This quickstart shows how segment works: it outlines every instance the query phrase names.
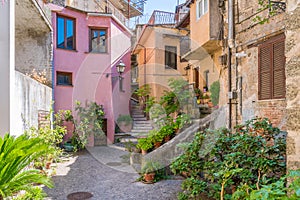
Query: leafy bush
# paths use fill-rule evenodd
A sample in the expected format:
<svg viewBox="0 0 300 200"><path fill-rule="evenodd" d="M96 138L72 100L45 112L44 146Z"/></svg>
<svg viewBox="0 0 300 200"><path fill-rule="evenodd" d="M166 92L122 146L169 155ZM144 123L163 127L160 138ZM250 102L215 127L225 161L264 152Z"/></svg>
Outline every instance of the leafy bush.
<svg viewBox="0 0 300 200"><path fill-rule="evenodd" d="M105 115L104 110L102 105L99 105L95 102L87 102L85 106L82 106L80 102L77 101L76 104L75 110L77 113L78 120L74 121L75 125L75 129L72 138L72 145L73 145L75 149L84 149L86 145L88 142L88 137L93 134L104 134L102 130L103 123L103 119Z"/></svg>
<svg viewBox="0 0 300 200"><path fill-rule="evenodd" d="M49 145L39 138L29 138L25 134L20 136L16 138L8 134L6 134L3 139L0 136L0 199L2 199L11 196L19 191L24 190L30 193L34 188L34 184L43 184L49 187L54 187L49 177L42 174L40 170L34 169L28 169L28 166L35 160L42 156L46 156L49 151Z"/></svg>
<svg viewBox="0 0 300 200"><path fill-rule="evenodd" d="M220 86L220 82L218 81L216 81L212 83L210 89L211 97L210 95L211 99L211 100L214 106L218 105L219 103Z"/></svg>
<svg viewBox="0 0 300 200"><path fill-rule="evenodd" d="M132 119L130 115L120 115L117 120L118 125L119 124L123 123L127 126L131 124L133 120Z"/></svg>
<svg viewBox="0 0 300 200"><path fill-rule="evenodd" d="M138 139L138 141L137 148L147 151L153 147L152 141L148 138L142 138Z"/></svg>
<svg viewBox="0 0 300 200"><path fill-rule="evenodd" d="M231 198L232 194L236 187L238 191L246 191L259 190L263 185L275 183L285 174L286 168L285 158L286 148L285 140L282 135L279 129L273 126L268 119L263 119L257 118L247 122L246 124L238 126L231 132L226 129L221 129L213 131L207 130L196 134L193 142L187 145L185 152L175 160L171 166L172 171L177 174L184 173L188 173L190 178L185 181L185 184L191 184L186 182L197 180L207 183L200 188L196 187L183 187L184 189L182 196L193 198L201 192L206 191L211 197L223 199Z"/></svg>

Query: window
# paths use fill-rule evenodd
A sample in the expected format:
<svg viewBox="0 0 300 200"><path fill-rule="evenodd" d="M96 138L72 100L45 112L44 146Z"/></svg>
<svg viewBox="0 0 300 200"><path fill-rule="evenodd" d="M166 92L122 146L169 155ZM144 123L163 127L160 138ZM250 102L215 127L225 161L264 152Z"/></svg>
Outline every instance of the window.
<svg viewBox="0 0 300 200"><path fill-rule="evenodd" d="M209 85L209 70L205 70L207 71L204 71L205 82L205 86L203 87L206 87L206 91L208 91Z"/></svg>
<svg viewBox="0 0 300 200"><path fill-rule="evenodd" d="M198 19L203 15L206 13L207 13L208 9L208 0L198 0L196 4L197 8L196 6L197 12L197 19Z"/></svg>
<svg viewBox="0 0 300 200"><path fill-rule="evenodd" d="M72 86L72 73L68 72L57 72L56 75L57 85L61 85Z"/></svg>
<svg viewBox="0 0 300 200"><path fill-rule="evenodd" d="M260 100L273 99L285 98L285 55L284 51L285 51L284 35L280 35L267 41L260 45L258 49L259 53L258 58L259 65L258 70L258 97Z"/></svg>
<svg viewBox="0 0 300 200"><path fill-rule="evenodd" d="M75 42L76 44L75 37L75 19L59 16L57 18L57 48L73 50L75 50Z"/></svg>
<svg viewBox="0 0 300 200"><path fill-rule="evenodd" d="M107 52L107 33L106 29L91 29L90 34L91 32L90 39L90 52L105 53Z"/></svg>
<svg viewBox="0 0 300 200"><path fill-rule="evenodd" d="M166 68L170 68L177 69L177 47L175 46L165 46L165 64Z"/></svg>

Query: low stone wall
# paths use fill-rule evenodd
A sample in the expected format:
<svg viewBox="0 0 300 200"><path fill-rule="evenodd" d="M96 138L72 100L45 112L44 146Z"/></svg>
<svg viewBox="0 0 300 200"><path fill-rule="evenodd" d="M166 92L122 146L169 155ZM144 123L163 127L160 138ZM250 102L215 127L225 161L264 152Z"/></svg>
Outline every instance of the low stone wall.
<svg viewBox="0 0 300 200"><path fill-rule="evenodd" d="M148 161L159 162L160 164L164 166L169 166L174 160L174 159L182 154L184 150L178 146L178 144L183 143L191 142L193 139L195 134L199 131L204 130L209 127L210 122L212 117L208 116L207 117L199 120L195 120L191 126L180 132L177 136L173 138L170 142L166 143L157 149L147 154L143 157L142 162Z"/></svg>
<svg viewBox="0 0 300 200"><path fill-rule="evenodd" d="M15 119L14 123L13 132L12 134L17 135L24 133L24 130L30 128L31 126L38 127L49 123L45 121L45 114L50 112L51 107L52 95L52 90L51 88L40 83L19 72L15 71L15 90L14 111Z"/></svg>

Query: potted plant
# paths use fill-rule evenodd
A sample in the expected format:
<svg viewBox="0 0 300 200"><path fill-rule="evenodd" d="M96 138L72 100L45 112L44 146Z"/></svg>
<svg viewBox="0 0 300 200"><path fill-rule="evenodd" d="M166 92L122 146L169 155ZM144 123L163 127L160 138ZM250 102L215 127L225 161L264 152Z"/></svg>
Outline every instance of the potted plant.
<svg viewBox="0 0 300 200"><path fill-rule="evenodd" d="M162 132L155 130L151 130L153 131L150 131L149 135L149 139L151 140L154 145L155 150L156 149L160 147L164 139L164 134L163 136Z"/></svg>
<svg viewBox="0 0 300 200"><path fill-rule="evenodd" d="M138 143L136 147L142 150L142 154L145 155L149 149L150 149L154 146L153 145L150 139L148 138L140 138L139 140L138 138Z"/></svg>
<svg viewBox="0 0 300 200"><path fill-rule="evenodd" d="M204 103L208 103L208 102L210 98L208 94L205 94L203 97Z"/></svg>
<svg viewBox="0 0 300 200"><path fill-rule="evenodd" d="M155 179L155 175L157 170L161 169L161 167L160 163L151 161L146 161L143 165L141 169L141 173L143 174L143 180L147 183L153 183Z"/></svg>
<svg viewBox="0 0 300 200"><path fill-rule="evenodd" d="M203 95L202 91L198 88L195 88L194 91L196 97L201 97Z"/></svg>
<svg viewBox="0 0 300 200"><path fill-rule="evenodd" d="M164 142L166 142L170 141L170 140L174 133L174 130L172 126L170 125L165 125L167 126L163 126L160 131L162 133L164 137Z"/></svg>
<svg viewBox="0 0 300 200"><path fill-rule="evenodd" d="M117 123L119 127L122 132L130 132L132 128L132 123L133 121L130 115L119 115L118 120L117 118Z"/></svg>

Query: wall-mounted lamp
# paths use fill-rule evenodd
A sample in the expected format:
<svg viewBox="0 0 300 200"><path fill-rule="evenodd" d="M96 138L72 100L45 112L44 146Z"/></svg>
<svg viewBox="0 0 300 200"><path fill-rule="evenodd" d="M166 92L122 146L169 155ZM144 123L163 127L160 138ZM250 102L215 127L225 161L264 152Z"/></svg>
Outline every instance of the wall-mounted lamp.
<svg viewBox="0 0 300 200"><path fill-rule="evenodd" d="M123 89L123 79L125 79L121 76L122 74L123 73L124 73L126 66L122 61L121 59L120 62L117 66L116 65L117 71L119 74L119 89L121 92L125 92Z"/></svg>

